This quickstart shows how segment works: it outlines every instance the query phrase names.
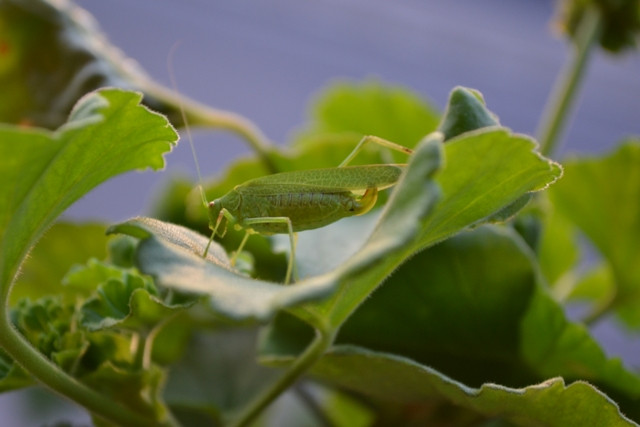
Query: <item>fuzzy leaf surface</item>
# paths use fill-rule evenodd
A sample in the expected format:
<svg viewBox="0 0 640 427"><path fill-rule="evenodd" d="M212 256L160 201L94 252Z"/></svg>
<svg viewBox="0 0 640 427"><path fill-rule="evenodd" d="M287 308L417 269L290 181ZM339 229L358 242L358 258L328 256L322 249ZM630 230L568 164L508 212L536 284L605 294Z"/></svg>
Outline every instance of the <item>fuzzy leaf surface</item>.
<svg viewBox="0 0 640 427"><path fill-rule="evenodd" d="M148 218L136 218L110 228L112 232L125 233L142 239L138 247L137 262L144 273L154 276L158 284L185 292L209 296L210 307L217 313L234 321L264 321L273 315L276 311L285 307L325 296L333 289L333 282L329 280L317 280L302 282L292 286L288 286L252 279L233 270L223 249L213 243L206 259L201 257L209 239L183 227Z"/></svg>

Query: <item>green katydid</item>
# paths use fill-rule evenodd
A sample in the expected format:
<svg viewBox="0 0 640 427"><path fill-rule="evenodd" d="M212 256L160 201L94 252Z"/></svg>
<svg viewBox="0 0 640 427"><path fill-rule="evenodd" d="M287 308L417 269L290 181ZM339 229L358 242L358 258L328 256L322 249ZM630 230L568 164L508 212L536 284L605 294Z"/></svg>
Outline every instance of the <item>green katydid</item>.
<svg viewBox="0 0 640 427"><path fill-rule="evenodd" d="M253 179L237 186L223 196L207 204L212 234L204 254L206 256L209 246L217 233L223 219L236 222L234 227L246 230L245 235L231 261L233 266L236 257L241 251L250 235L256 233L264 234L285 233L289 234L291 250L284 284L290 283L292 273L297 276L295 266L295 232L323 227L345 217L364 214L375 205L379 190L392 186L397 182L404 168L405 164L385 164L354 166L346 166L367 143L372 142L408 154L413 154L411 149L374 136L365 136L346 159L337 168L314 169L279 173ZM361 196L353 192L365 191Z"/></svg>
<svg viewBox="0 0 640 427"><path fill-rule="evenodd" d="M354 166L347 166L366 144L371 142L410 155L414 153L411 149L375 136L365 136L338 167L278 173L250 180L235 187L225 195L211 202L207 201L204 191L200 188L202 200L209 213L209 223L212 233L203 255L205 258L223 219L236 222L234 226L247 232L230 261L233 266L250 235L255 233L266 234L285 233L289 234L291 249L284 284L290 283L292 273L297 277L295 266L295 232L323 227L345 217L365 214L374 206L378 196L378 191L395 185L404 169L405 164L385 164ZM202 181L198 162L186 115L179 96L180 110L196 168L198 180ZM173 89L178 93L171 60L176 44L168 56L168 67ZM222 235L226 233L226 225Z"/></svg>

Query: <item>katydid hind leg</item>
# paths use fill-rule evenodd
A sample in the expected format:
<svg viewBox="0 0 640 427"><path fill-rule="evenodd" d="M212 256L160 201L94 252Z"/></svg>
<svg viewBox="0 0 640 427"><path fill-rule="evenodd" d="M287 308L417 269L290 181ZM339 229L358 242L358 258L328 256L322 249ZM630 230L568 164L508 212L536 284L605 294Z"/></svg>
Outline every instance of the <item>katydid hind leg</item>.
<svg viewBox="0 0 640 427"><path fill-rule="evenodd" d="M338 167L343 167L348 165L366 145L370 143L374 143L387 148L409 155L413 154L413 150L401 145L376 136L369 135L363 137L359 142L351 153L345 159Z"/></svg>
<svg viewBox="0 0 640 427"><path fill-rule="evenodd" d="M290 218L286 217L259 217L257 218L244 219L244 225L248 227L254 224L286 224L289 236L291 249L284 284L289 284L293 275L295 281L299 280L295 258L296 238Z"/></svg>

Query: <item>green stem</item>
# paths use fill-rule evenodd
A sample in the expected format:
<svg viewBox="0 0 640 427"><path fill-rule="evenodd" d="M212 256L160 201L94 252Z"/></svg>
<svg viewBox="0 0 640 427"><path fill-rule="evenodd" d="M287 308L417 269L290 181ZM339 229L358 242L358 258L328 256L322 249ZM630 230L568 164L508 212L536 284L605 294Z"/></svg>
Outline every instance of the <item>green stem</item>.
<svg viewBox="0 0 640 427"><path fill-rule="evenodd" d="M332 333L327 333L316 330L316 336L314 340L278 380L262 393L250 404L245 409L235 421L230 424L230 426L238 427L247 425L252 421L270 404L299 379L326 351L332 343L335 335Z"/></svg>
<svg viewBox="0 0 640 427"><path fill-rule="evenodd" d="M541 153L547 156L551 156L557 147L560 134L565 126L580 84L584 77L592 48L600 33L601 25L601 17L599 11L594 8L588 8L585 13L580 23L576 37L574 54L570 62L560 75L555 85L546 107L537 133L541 146Z"/></svg>
<svg viewBox="0 0 640 427"><path fill-rule="evenodd" d="M247 141L249 145L258 155L269 172L274 173L278 171L271 157L273 147L267 138L255 124L243 116L227 111L212 108L166 88L150 80L138 82L145 93L179 111L182 107L189 125L201 126L230 131L240 136ZM182 123L182 119L178 115L170 118L172 123ZM187 122L182 124L187 127Z"/></svg>
<svg viewBox="0 0 640 427"><path fill-rule="evenodd" d="M0 343L2 347L13 359L38 380L53 390L83 406L92 413L98 416L122 426L158 426L157 422L141 415L111 400L70 376L63 371L30 345L22 335L15 329L11 323L7 306L3 302L0 306Z"/></svg>

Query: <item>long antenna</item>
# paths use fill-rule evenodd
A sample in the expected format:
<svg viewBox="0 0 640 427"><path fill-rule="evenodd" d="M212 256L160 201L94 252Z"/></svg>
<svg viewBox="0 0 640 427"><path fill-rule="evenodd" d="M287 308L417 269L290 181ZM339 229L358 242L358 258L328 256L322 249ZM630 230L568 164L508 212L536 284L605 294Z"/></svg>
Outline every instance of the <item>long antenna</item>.
<svg viewBox="0 0 640 427"><path fill-rule="evenodd" d="M202 182L203 182L199 164L193 141L191 132L180 93L179 93L175 76L173 64L173 59L175 52L181 43L179 42L174 43L169 52L167 59L167 66L172 88L175 93L177 102L184 125L194 162L196 170L198 182L198 186L204 207L208 207L208 202L203 187Z"/></svg>

